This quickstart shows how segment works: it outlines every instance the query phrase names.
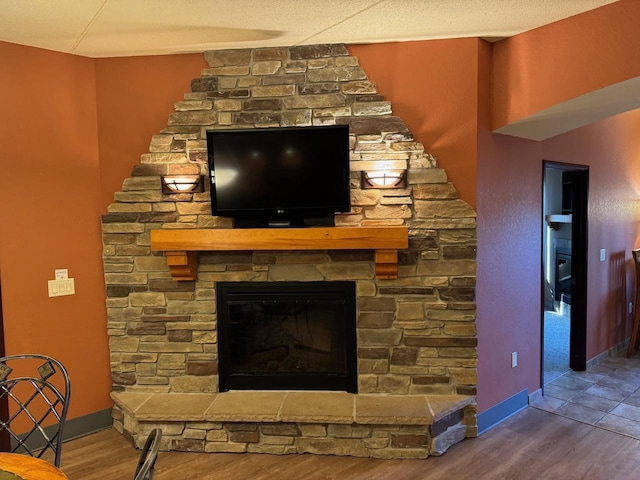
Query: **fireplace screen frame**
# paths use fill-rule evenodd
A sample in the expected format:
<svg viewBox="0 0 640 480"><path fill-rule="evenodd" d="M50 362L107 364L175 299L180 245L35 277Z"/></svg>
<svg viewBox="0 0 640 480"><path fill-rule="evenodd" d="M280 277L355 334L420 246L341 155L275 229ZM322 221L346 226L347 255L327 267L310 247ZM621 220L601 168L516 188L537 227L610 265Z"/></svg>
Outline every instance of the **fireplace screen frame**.
<svg viewBox="0 0 640 480"><path fill-rule="evenodd" d="M216 283L218 330L218 355L219 391L240 390L315 390L346 391L350 393L357 393L357 365L356 290L354 281L323 281L319 282L220 282ZM345 347L343 354L344 370L329 372L240 372L234 369L231 349L233 321L230 306L242 303L276 304L278 300L291 303L331 302L334 306L337 301L344 310L345 322L336 322L336 335L342 335Z"/></svg>

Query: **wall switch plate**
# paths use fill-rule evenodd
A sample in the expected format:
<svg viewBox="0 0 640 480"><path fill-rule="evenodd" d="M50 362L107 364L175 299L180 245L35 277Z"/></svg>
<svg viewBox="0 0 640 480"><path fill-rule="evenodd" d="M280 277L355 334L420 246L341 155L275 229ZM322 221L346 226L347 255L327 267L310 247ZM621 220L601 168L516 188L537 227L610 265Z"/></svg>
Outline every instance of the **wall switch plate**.
<svg viewBox="0 0 640 480"><path fill-rule="evenodd" d="M57 280L48 280L48 293L49 297L54 297L70 295L75 295L75 287L74 280L72 277L71 279Z"/></svg>
<svg viewBox="0 0 640 480"><path fill-rule="evenodd" d="M628 313L630 314L634 313L633 312L634 307L633 302L629 302L628 307Z"/></svg>
<svg viewBox="0 0 640 480"><path fill-rule="evenodd" d="M512 352L511 355L511 367L513 368L517 367L517 352Z"/></svg>
<svg viewBox="0 0 640 480"><path fill-rule="evenodd" d="M606 257L606 250L604 249L600 249L600 261L603 262L605 261Z"/></svg>

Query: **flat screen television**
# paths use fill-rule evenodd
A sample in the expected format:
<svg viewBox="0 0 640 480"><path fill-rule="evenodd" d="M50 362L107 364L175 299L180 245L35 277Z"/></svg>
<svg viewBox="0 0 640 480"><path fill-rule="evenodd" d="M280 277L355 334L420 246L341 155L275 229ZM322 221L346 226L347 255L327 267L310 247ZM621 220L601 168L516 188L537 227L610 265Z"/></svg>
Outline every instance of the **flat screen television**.
<svg viewBox="0 0 640 480"><path fill-rule="evenodd" d="M208 164L210 173L212 214L216 216L232 217L236 227L300 226L334 225L334 214L350 211L349 146L349 125L294 127L207 131Z"/></svg>

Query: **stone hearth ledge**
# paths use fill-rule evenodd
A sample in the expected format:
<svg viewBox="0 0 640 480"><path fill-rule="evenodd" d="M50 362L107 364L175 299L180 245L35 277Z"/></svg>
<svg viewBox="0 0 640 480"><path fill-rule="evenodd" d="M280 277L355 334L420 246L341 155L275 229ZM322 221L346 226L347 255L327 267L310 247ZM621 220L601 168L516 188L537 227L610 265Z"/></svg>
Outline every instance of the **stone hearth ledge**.
<svg viewBox="0 0 640 480"><path fill-rule="evenodd" d="M409 395L353 394L341 392L313 391L260 391L246 390L211 394L173 393L111 392L111 397L118 406L142 422L163 421L258 422L313 423L409 425L429 425L473 403L473 397L461 395Z"/></svg>
<svg viewBox="0 0 640 480"><path fill-rule="evenodd" d="M262 391L244 390L210 394L181 393L112 392L111 396L115 403L115 410L121 410L123 417L123 430L131 435L134 440L138 433L144 433L155 425L166 426L184 423L186 429L189 423L205 427L206 439L217 436L210 431L219 432L222 424L235 424L241 427L248 424L280 424L284 427L299 425L332 425L338 429L340 425L364 428L368 426L384 426L388 428L428 428L429 445L421 448L389 449L382 456L389 458L423 458L429 455L438 455L465 437L464 409L475 404L474 396L456 395L411 395L353 394L342 392L312 391ZM240 449L232 443L233 448L212 450L208 448L203 451L256 451L262 453L296 453L285 449L281 452L267 449ZM184 439L163 444L163 450L184 449ZM365 449L358 447L356 456L378 456L365 454ZM328 447L325 452L311 452L318 453L343 454ZM415 434L402 438L418 438Z"/></svg>

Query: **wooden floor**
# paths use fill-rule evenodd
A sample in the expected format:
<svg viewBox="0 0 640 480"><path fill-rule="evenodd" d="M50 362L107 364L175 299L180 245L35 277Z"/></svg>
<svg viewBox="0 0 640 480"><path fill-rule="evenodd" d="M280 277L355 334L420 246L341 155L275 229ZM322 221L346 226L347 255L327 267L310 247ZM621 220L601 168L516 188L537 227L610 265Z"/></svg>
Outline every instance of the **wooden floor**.
<svg viewBox="0 0 640 480"><path fill-rule="evenodd" d="M199 479L268 480L359 479L365 480L386 479L410 480L415 479L518 479L587 479L608 480L640 478L640 440L614 433L547 412L529 407L478 438L465 440L440 457L434 457L424 460L384 460L314 455L206 454L171 452L159 452L154 480ZM133 479L138 452L113 430L105 430L64 444L61 467L71 480Z"/></svg>

